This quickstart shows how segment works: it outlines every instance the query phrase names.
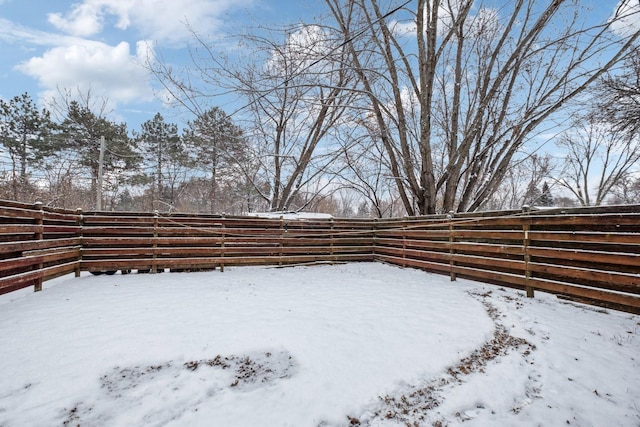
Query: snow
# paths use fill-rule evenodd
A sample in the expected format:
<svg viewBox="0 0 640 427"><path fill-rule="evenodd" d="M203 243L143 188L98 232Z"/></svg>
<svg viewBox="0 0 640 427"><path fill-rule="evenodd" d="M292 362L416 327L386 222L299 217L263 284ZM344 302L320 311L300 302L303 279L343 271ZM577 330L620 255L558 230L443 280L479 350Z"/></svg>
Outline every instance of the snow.
<svg viewBox="0 0 640 427"><path fill-rule="evenodd" d="M412 270L375 262L288 268L244 267L208 272L66 277L47 282L42 293L23 290L0 297L0 427L43 425L120 426L402 426L407 425L640 426L640 316L571 303L540 292L531 300L519 291Z"/></svg>

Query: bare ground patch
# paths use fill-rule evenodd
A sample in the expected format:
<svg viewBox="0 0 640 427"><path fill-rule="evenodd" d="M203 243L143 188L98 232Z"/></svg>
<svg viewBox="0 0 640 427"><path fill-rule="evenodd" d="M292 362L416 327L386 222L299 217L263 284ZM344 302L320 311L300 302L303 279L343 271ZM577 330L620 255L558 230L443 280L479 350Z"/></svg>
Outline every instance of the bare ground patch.
<svg viewBox="0 0 640 427"><path fill-rule="evenodd" d="M489 363L499 363L500 358L513 351L518 351L524 358L537 348L525 339L510 335L506 327L502 324L499 310L486 299L491 295L492 291L484 293L469 293L474 297L480 299L495 326L492 338L482 346L447 369L445 374L424 384L418 385L411 385L403 392L381 396L377 405L363 417L347 416L347 425L358 426L370 425L373 421L382 419L388 420L408 426L424 426L429 412L440 406L450 390L464 382L465 376L475 373L483 373ZM434 427L441 427L446 425L446 421L442 420L431 421ZM457 415L462 418L462 414Z"/></svg>
<svg viewBox="0 0 640 427"><path fill-rule="evenodd" d="M198 407L221 392L230 391L241 392L267 386L277 381L294 376L297 363L287 351L272 352L268 351L242 355L216 356L210 359L191 360L183 363L173 361L157 364L116 367L99 377L99 382L104 398L96 402L78 401L73 407L64 409L62 414L62 425L67 426L104 425L112 421L113 406L119 407L120 414L126 412L128 408L149 407L148 411L139 415L139 423L151 419L168 422L188 411L197 411ZM171 402L171 410L167 410L163 405L142 405L148 399L153 399L158 402ZM193 394L194 385L200 389L199 393Z"/></svg>

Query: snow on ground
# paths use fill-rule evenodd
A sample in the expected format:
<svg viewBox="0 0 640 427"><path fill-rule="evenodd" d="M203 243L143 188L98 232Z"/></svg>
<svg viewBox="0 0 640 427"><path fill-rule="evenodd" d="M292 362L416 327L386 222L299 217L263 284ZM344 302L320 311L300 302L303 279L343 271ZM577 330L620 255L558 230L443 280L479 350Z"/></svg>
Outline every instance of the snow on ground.
<svg viewBox="0 0 640 427"><path fill-rule="evenodd" d="M400 426L408 425L521 426L640 426L640 316L571 303L539 292L534 300L525 298L523 292L462 280L451 283L447 277L375 263L285 268L243 267L211 272L68 277L45 283L45 290L36 294L25 290L0 297L0 427L73 425L90 426Z"/></svg>

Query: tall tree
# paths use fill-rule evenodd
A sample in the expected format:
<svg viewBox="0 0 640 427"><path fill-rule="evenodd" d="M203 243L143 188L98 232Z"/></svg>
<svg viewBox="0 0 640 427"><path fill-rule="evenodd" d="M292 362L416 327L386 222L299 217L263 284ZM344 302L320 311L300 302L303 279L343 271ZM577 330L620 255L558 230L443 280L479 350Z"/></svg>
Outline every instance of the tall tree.
<svg viewBox="0 0 640 427"><path fill-rule="evenodd" d="M565 132L560 138L559 145L566 150L565 161L565 168L557 182L572 193L582 206L601 205L605 200L627 175L631 168L640 161L640 140L624 131L613 128L607 123L603 123L597 120L593 116L589 116L576 124L571 131Z"/></svg>
<svg viewBox="0 0 640 427"><path fill-rule="evenodd" d="M640 35L639 30L621 34L614 31L630 9L620 5L611 16L604 16L600 23L593 24L594 15L579 2L568 0L551 1L518 0L489 5L471 0L446 1L434 0L418 0L413 10L406 9L409 2L383 3L377 0L326 0L350 55L348 65L358 74L359 92L366 94L368 106L360 105L364 120L373 121L379 130L379 142L384 148L399 193L409 214L430 214L439 211L471 211L483 208L503 180L513 160L528 142L533 144L537 131L571 100L583 93L597 79L625 58Z"/></svg>
<svg viewBox="0 0 640 427"><path fill-rule="evenodd" d="M550 186L548 184L546 180L543 184L541 192L541 196L539 200L539 204L543 206L553 206L554 202L554 198L551 192Z"/></svg>
<svg viewBox="0 0 640 427"><path fill-rule="evenodd" d="M640 135L640 49L636 49L625 61L624 66L614 72L607 74L602 80L596 93L599 100L598 111L601 117L613 125L616 129L636 135Z"/></svg>
<svg viewBox="0 0 640 427"><path fill-rule="evenodd" d="M616 204L640 204L640 177L629 174L621 178L612 191L612 197L610 202Z"/></svg>
<svg viewBox="0 0 640 427"><path fill-rule="evenodd" d="M199 50L193 53L194 63L189 76L180 76L169 66L160 62L150 64L150 68L180 104L198 116L202 113L204 104L220 90L240 96L244 105L236 112L246 136L253 146L252 160L260 167L254 188L269 205L271 210L305 207L295 205L301 191L322 191L324 186L311 185L325 174L327 167L338 155L330 146L330 133L341 119L355 94L345 90L353 78L352 72L342 66L344 62L344 52L335 36L326 33L325 28L317 25L307 25L287 28L283 31L257 31L237 36L243 47L232 61L227 61L194 32ZM261 184L269 182L268 191Z"/></svg>
<svg viewBox="0 0 640 427"><path fill-rule="evenodd" d="M45 109L40 110L27 92L19 96L15 96L7 102L0 98L0 142L8 155L11 163L12 196L14 200L22 200L29 195L21 193L28 181L29 169L39 165L45 157L55 151L55 145L52 135L55 126L51 120L49 111Z"/></svg>
<svg viewBox="0 0 640 427"><path fill-rule="evenodd" d="M147 174L152 184L153 208L163 211L172 210L178 196L176 192L179 187L186 179L186 168L188 164L188 157L182 140L178 132L178 128L176 124L166 122L161 114L157 113L152 119L142 123L140 133L134 133L137 144L143 156L143 161L147 168Z"/></svg>
<svg viewBox="0 0 640 427"><path fill-rule="evenodd" d="M493 210L519 209L526 205L542 205L541 197L543 198L545 179L552 177L556 168L556 164L550 154L545 155L531 154L513 161L500 186L498 186L485 206L486 209Z"/></svg>
<svg viewBox="0 0 640 427"><path fill-rule="evenodd" d="M187 148L192 157L194 165L197 169L207 174L209 185L207 196L210 214L218 212L223 207L219 202L219 193L220 181L227 183L232 182L236 183L243 178L245 169L251 166L247 165L248 147L242 131L223 110L217 107L213 107L189 122L184 132L184 137Z"/></svg>
<svg viewBox="0 0 640 427"><path fill-rule="evenodd" d="M128 179L127 174L136 168L140 158L135 152L133 143L129 137L125 123L116 123L109 120L103 115L104 111L100 109L97 113L92 111L90 103L84 104L77 100L70 100L65 107L65 117L61 124L62 134L66 141L66 150L78 157L78 165L88 171L91 193L95 197L98 193L98 186L109 182L99 183L100 158L102 158L103 175L111 179L111 188L117 188L122 181ZM105 146L101 148L101 138L105 139Z"/></svg>

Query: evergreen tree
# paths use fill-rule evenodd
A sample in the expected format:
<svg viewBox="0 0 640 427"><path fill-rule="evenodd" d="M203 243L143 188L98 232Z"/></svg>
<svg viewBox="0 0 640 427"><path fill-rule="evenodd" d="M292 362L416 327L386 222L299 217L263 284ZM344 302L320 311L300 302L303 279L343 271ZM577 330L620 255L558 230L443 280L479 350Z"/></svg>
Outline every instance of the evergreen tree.
<svg viewBox="0 0 640 427"><path fill-rule="evenodd" d="M125 173L129 173L136 168L140 160L132 140L128 136L127 128L125 123L115 123L100 115L96 115L89 107L81 105L78 101L71 101L68 105L65 118L61 125L63 135L66 141L65 147L69 153L77 156L79 165L89 171L91 183L91 192L94 196L97 192L99 169L100 165L101 137L105 138L105 146L102 165L104 174L112 179L111 185L115 188L120 183L128 179Z"/></svg>
<svg viewBox="0 0 640 427"><path fill-rule="evenodd" d="M539 188L535 184L535 183L532 179L528 185L525 195L523 199L523 204L531 206L540 205L540 201L542 194Z"/></svg>
<svg viewBox="0 0 640 427"><path fill-rule="evenodd" d="M140 132L135 134L137 143L144 157L144 163L147 169L147 177L152 186L152 195L154 208L160 210L170 209L175 205L177 197L176 190L185 180L186 172L185 168L188 164L188 158L178 131L177 125L172 123L166 123L162 115L157 113L154 118L143 123Z"/></svg>
<svg viewBox="0 0 640 427"><path fill-rule="evenodd" d="M247 172L247 146L241 130L221 108L214 107L200 115L192 122L188 122L188 128L185 132L185 140L197 168L207 174L209 182L208 198L210 212L215 213L221 209L219 190L221 186L230 182L234 182L234 187L238 188L241 182L246 181Z"/></svg>
<svg viewBox="0 0 640 427"><path fill-rule="evenodd" d="M554 204L554 198L552 194L549 186L546 180L543 184L542 191L539 200L539 204L542 206L553 206Z"/></svg>
<svg viewBox="0 0 640 427"><path fill-rule="evenodd" d="M12 194L14 200L21 200L29 195L21 193L28 185L29 169L40 165L44 158L55 150L55 145L51 137L54 129L54 125L51 120L49 111L45 109L39 110L31 98L26 92L13 98L7 102L0 98L0 142L4 148L11 162Z"/></svg>

